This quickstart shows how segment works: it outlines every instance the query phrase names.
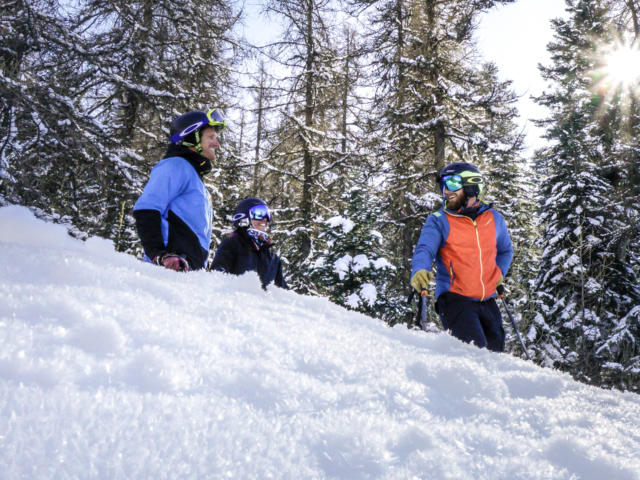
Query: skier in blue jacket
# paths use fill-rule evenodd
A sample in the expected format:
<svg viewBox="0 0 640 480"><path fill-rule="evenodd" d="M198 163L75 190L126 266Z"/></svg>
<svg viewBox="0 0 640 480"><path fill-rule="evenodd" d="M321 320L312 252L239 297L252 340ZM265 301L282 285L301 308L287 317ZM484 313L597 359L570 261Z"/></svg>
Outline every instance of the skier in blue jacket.
<svg viewBox="0 0 640 480"><path fill-rule="evenodd" d="M234 212L233 223L235 230L230 237L224 239L217 248L211 267L214 270L239 275L249 271L256 271L264 288L272 282L277 286L288 289L283 273L280 257L271 250L272 244L269 239L268 232L268 227L271 220L271 214L266 204L260 199L253 197L247 197L239 203Z"/></svg>
<svg viewBox="0 0 640 480"><path fill-rule="evenodd" d="M172 270L185 271L206 268L208 260L213 218L210 194L203 182L203 177L211 171L219 145L218 134L225 128L225 120L220 110L212 109L207 113L200 111L193 111L177 117L172 123L170 129L170 144L164 157L152 170L143 192L135 204L133 213L137 229L144 251L144 259Z"/></svg>
<svg viewBox="0 0 640 480"><path fill-rule="evenodd" d="M459 339L495 351L504 351L504 333L501 314L495 301L496 289L507 273L513 257L513 248L504 218L491 204L486 204L479 199L484 187L484 179L476 166L465 162L455 162L445 167L437 176L445 204L440 210L429 215L425 222L413 255L411 284L419 293L427 289L434 276L431 271L432 263L436 264L435 287L436 309L440 315L444 327Z"/></svg>

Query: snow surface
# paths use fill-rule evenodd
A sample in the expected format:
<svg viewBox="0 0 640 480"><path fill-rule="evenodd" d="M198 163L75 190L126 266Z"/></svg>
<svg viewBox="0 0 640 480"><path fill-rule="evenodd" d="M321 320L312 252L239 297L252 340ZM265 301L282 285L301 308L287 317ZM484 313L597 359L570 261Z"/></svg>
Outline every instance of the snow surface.
<svg viewBox="0 0 640 480"><path fill-rule="evenodd" d="M62 226L43 223L22 207L0 208L0 479L268 479L640 479L640 396L603 390L574 382L571 377L504 354L497 354L466 345L443 333L437 334L387 327L381 321L342 309L323 298L307 297L276 288L263 291L255 274L236 277L207 272L175 273L113 251L111 242L93 238L83 243L68 236Z"/></svg>

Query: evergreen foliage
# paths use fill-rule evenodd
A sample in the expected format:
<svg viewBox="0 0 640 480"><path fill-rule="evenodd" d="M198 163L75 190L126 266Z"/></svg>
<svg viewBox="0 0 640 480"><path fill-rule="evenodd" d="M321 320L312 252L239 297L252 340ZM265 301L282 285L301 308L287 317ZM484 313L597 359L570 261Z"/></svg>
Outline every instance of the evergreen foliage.
<svg viewBox="0 0 640 480"><path fill-rule="evenodd" d="M480 14L512 0L352 0L348 5L322 0L269 0L264 8L282 29L277 40L248 57L234 30L240 16L231 2L207 0L82 0L65 4L53 0L0 0L0 204L19 203L67 225L74 236L99 235L113 240L116 249L138 254L140 248L130 211L152 167L164 154L170 121L184 112L219 107L231 114L213 170L205 180L214 201L213 249L231 228L231 213L242 197L259 196L275 213L271 234L284 261L289 284L298 291L328 296L333 301L389 322L413 324L415 314L406 302L410 259L425 217L442 203L433 177L446 163L463 160L478 165L486 180L485 200L505 215L514 246L514 262L505 283L537 362L564 369L582 381L640 392L640 207L640 106L637 80L618 84L607 76L607 55L618 45L630 45L640 34L639 7L627 0L566 0L569 20L554 20L556 38L549 46L553 62L540 70L552 87L537 100L551 112L540 124L547 128L548 145L536 153L533 165L523 157L522 135L516 125L516 98L510 82L499 79L496 65L480 61L472 36ZM240 65L248 70L245 96L236 74ZM520 355L520 346L510 336L507 348Z"/></svg>
<svg viewBox="0 0 640 480"><path fill-rule="evenodd" d="M168 126L176 116L194 110L207 110L212 107L225 108L232 93L230 86L232 61L236 51L235 43L229 32L237 19L229 3L209 0L147 0L125 1L85 0L78 5L75 19L77 31L82 32L83 50L92 54L77 53L83 62L83 67L91 76L91 84L87 86L87 98L91 106L91 115L101 119L111 138L117 139L114 159L119 163L133 166L139 172L135 177L138 185L120 176L111 176L112 192L123 196L115 204L125 203L127 212L131 210L150 169L163 156L167 143ZM108 26L98 29L91 27L96 24ZM126 219L133 224L132 218L127 214ZM110 198L107 204L114 204Z"/></svg>
<svg viewBox="0 0 640 480"><path fill-rule="evenodd" d="M527 336L536 342L535 352L539 361L569 371L577 378L586 382L639 391L640 387L637 382L639 345L636 340L628 342L637 333L636 308L640 300L638 281L626 258L615 251L621 233L628 229L628 216L619 190L611 181L611 169L617 161L610 156L610 140L620 133L621 124L614 120L616 107L604 103L604 99L593 95L599 45L610 43L607 9L596 0L567 1L570 19L555 21L556 39L549 47L553 60L552 65L541 69L543 76L554 84L553 90L544 94L538 101L549 107L552 114L544 123L551 146L537 153L537 165L544 178L541 184L540 218L542 223L541 258L535 290L537 312Z"/></svg>
<svg viewBox="0 0 640 480"><path fill-rule="evenodd" d="M478 16L492 6L509 1L472 2L457 0L414 2L403 0L386 0L374 2L364 0L356 3L370 9L368 41L371 61L370 81L376 88L369 120L370 147L378 159L377 169L383 185L383 209L389 219L381 230L389 245L391 261L397 268L389 289L397 295L407 290L412 253L427 213L439 206L440 200L434 180L438 171L452 161L484 161L499 152L500 161L506 156L513 160L521 149L521 139L514 133L512 120L517 115L513 105L516 97L497 79L495 66L481 64L476 53L472 35ZM407 313L406 322L412 323L412 316Z"/></svg>
<svg viewBox="0 0 640 480"><path fill-rule="evenodd" d="M319 234L319 241L327 247L315 257L311 278L318 287L319 293L327 296L336 303L367 314L393 322L398 312L392 299L386 291L390 274L395 268L385 257L387 251L381 233L376 230L376 223L381 214L379 206L364 188L354 187L343 194L342 203L345 207L345 211L324 221L324 230Z"/></svg>
<svg viewBox="0 0 640 480"><path fill-rule="evenodd" d="M84 74L83 60L76 53L82 49L81 41L74 32L72 19L59 12L57 3L43 0L31 2L3 2L10 15L3 17L2 41L3 45L0 84L2 103L2 119L0 176L3 180L0 192L7 202L29 205L54 218L73 223L79 230L114 238L117 226L108 213L120 211L120 197L113 192L112 178L117 174L127 181L125 191L136 186L136 180L130 164L118 161L114 148L114 141L102 122L91 114L91 106L85 99L87 85L93 81L89 74Z"/></svg>
<svg viewBox="0 0 640 480"><path fill-rule="evenodd" d="M3 43L7 45L2 54L2 177L6 179L0 192L6 201L36 207L56 218L67 218L82 231L113 239L119 251L138 248L130 211L151 167L164 152L169 122L178 114L219 104L224 87L230 80L230 64L225 55L225 46L231 39L225 37L235 20L229 7L223 3L198 0L184 2L162 1L111 2L92 0L61 7L57 2L46 0L5 2L11 16L3 20Z"/></svg>

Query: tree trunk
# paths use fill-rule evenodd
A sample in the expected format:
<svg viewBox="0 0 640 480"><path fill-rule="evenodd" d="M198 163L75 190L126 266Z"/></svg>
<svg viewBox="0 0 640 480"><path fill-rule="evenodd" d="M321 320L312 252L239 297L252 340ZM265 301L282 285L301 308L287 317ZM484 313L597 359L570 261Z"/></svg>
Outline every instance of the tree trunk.
<svg viewBox="0 0 640 480"><path fill-rule="evenodd" d="M312 214L312 185L313 157L310 142L311 130L314 124L314 83L315 79L314 74L315 53L313 31L313 14L314 2L310 0L307 4L306 19L306 41L305 84L305 131L301 134L303 146L303 188L300 208L305 229L310 225ZM309 254L311 247L311 242L309 233L303 230L301 237L301 252L304 259Z"/></svg>
<svg viewBox="0 0 640 480"><path fill-rule="evenodd" d="M253 190L254 194L257 194L260 184L259 180L260 164L259 166L260 158L261 141L263 134L263 103L265 92L265 71L264 62L261 62L260 67L260 77L257 89L258 95L256 138L254 162L253 177Z"/></svg>
<svg viewBox="0 0 640 480"><path fill-rule="evenodd" d="M626 3L629 9L632 18L634 35L634 39L637 39L640 34L640 23L638 15L638 8L635 4L635 0L627 0Z"/></svg>
<svg viewBox="0 0 640 480"><path fill-rule="evenodd" d="M443 119L438 119L433 130L433 145L434 155L433 164L436 171L440 171L445 165L445 156L446 126ZM431 32L436 28L436 22L435 1L431 0L427 3L427 14L429 29L427 51L435 58L437 57L436 52L438 47ZM439 73L436 65L430 70L430 80L435 90L434 95L435 103L432 107L432 114L435 120L439 114L438 108L443 102L443 95L439 83Z"/></svg>

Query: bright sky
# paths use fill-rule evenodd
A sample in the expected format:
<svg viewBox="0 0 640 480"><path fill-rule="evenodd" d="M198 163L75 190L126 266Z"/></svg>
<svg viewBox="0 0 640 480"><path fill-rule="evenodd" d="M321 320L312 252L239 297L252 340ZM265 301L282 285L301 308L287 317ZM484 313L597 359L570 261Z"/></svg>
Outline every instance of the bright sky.
<svg viewBox="0 0 640 480"><path fill-rule="evenodd" d="M512 80L514 89L521 97L519 104L521 123L527 134L527 146L531 149L539 148L545 142L540 137L542 131L534 126L528 119L535 118L545 118L546 109L537 105L530 97L541 94L545 86L537 67L539 63L549 65L549 57L546 47L553 37L550 19L566 16L564 0L517 0L515 3L496 7L482 17L477 34L480 49L486 59L497 64L503 80Z"/></svg>
<svg viewBox="0 0 640 480"><path fill-rule="evenodd" d="M542 132L529 121L530 118L545 118L545 109L534 103L530 96L541 94L544 85L537 68L538 63L548 64L549 57L545 47L552 38L550 19L565 16L565 0L517 0L515 3L496 7L482 17L476 36L481 52L486 59L497 64L504 80L512 80L514 90L522 97L519 103L521 117L520 122L527 134L527 145L531 151L543 144L540 136ZM255 0L249 0L246 4L247 19L245 32L252 42L264 43L274 36L274 25L258 15L262 2Z"/></svg>
<svg viewBox="0 0 640 480"><path fill-rule="evenodd" d="M640 395L587 387L558 372L517 358L465 345L448 334L406 330L406 326L387 327L382 321L344 310L323 298L303 296L273 287L264 292L255 273L237 277L215 272L176 273L142 262L129 255L115 252L111 242L94 237L83 243L70 237L62 226L43 223L23 207L0 207L0 478L5 479L294 479L605 480L640 480Z"/></svg>

